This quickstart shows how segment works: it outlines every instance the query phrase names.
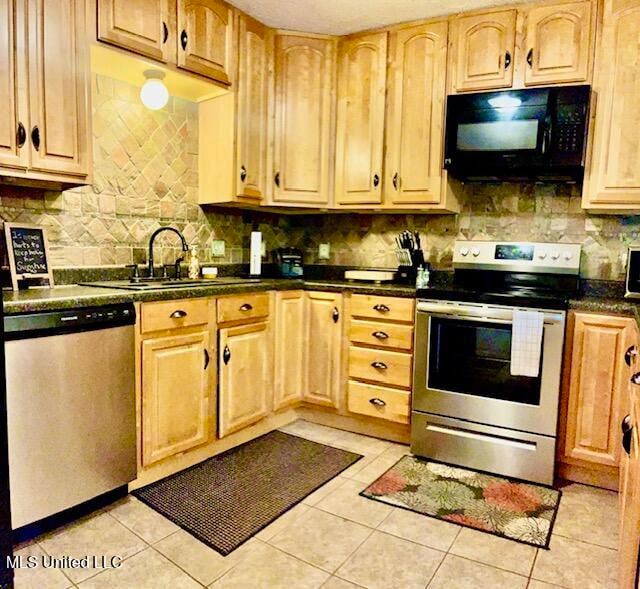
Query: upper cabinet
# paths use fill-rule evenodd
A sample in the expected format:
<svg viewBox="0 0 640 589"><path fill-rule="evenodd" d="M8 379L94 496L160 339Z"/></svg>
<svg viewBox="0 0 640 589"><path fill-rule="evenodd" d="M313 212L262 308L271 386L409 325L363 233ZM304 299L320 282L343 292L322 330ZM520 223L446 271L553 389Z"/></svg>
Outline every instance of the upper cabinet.
<svg viewBox="0 0 640 589"><path fill-rule="evenodd" d="M640 63L635 39L640 38L640 0L606 0L604 4L601 34L596 59L593 88L597 98L590 136L592 149L586 173L583 194L583 207L608 212L640 209L640 144L637 137L637 125L640 121L640 102L637 97L640 86Z"/></svg>
<svg viewBox="0 0 640 589"><path fill-rule="evenodd" d="M584 1L558 5L546 5L533 7L526 13L525 38L524 47L526 64L524 68L524 85L541 85L562 82L582 82L587 81L592 52L592 13L596 11L589 1Z"/></svg>
<svg viewBox="0 0 640 589"><path fill-rule="evenodd" d="M452 19L451 59L450 63L451 93L557 84L588 83L591 77L595 31L596 2L591 0L569 2L543 3L522 6L516 9L496 9L470 14L462 14Z"/></svg>
<svg viewBox="0 0 640 589"><path fill-rule="evenodd" d="M16 2L1 0L0 11L4 15L0 25L0 91L5 107L5 115L0 123L0 176L11 176L14 183L49 183L62 186L87 183L90 170L90 123L88 59L84 0L62 0L58 2L47 2L43 0L21 0Z"/></svg>
<svg viewBox="0 0 640 589"><path fill-rule="evenodd" d="M277 34L275 42L275 93L274 102L275 126L273 140L273 204L327 206L330 201L332 146L331 148L335 75L336 40L330 38L315 36L302 36L294 34Z"/></svg>
<svg viewBox="0 0 640 589"><path fill-rule="evenodd" d="M272 56L271 45L272 35L268 29L250 17L241 14L239 21L239 54L236 90L199 103L199 204L223 203L260 204L266 195L267 172L268 74Z"/></svg>
<svg viewBox="0 0 640 589"><path fill-rule="evenodd" d="M457 92L498 88L507 88L512 86L513 78L516 25L517 10L503 10L459 17L454 20L454 28L453 45L454 53L452 73L454 77L453 86Z"/></svg>
<svg viewBox="0 0 640 589"><path fill-rule="evenodd" d="M179 68L211 79L224 84L231 84L235 58L235 16L232 7L221 0L138 0L134 2L122 0L97 0L98 39L105 42L166 63L173 63Z"/></svg>
<svg viewBox="0 0 640 589"><path fill-rule="evenodd" d="M337 204L373 204L382 202L382 174L387 48L387 32L382 32L350 37L340 40L339 57L336 139L335 200Z"/></svg>
<svg viewBox="0 0 640 589"><path fill-rule="evenodd" d="M231 6L220 0L177 0L178 57L177 66L227 84L231 84L231 74L234 58L233 52L234 36L234 15Z"/></svg>
<svg viewBox="0 0 640 589"><path fill-rule="evenodd" d="M124 48L154 59L165 62L170 59L170 51L171 43L175 44L175 0L139 0L135 2L128 0L98 0L98 38L102 41Z"/></svg>
<svg viewBox="0 0 640 589"><path fill-rule="evenodd" d="M397 30L391 35L390 48L389 86L386 131L386 153L384 183L385 202L392 206L415 205L435 205L444 204L442 170L443 133L446 85L447 39L448 26L446 20Z"/></svg>

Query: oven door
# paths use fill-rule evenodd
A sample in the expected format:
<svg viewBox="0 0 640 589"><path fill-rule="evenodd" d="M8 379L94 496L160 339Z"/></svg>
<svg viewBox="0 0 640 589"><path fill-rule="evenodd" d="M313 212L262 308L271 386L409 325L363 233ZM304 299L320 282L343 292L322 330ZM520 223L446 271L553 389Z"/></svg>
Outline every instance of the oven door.
<svg viewBox="0 0 640 589"><path fill-rule="evenodd" d="M544 310L544 325L540 371L537 377L511 376L510 366L513 307L434 301L419 301L417 308L413 398L413 410L484 424L552 436L556 432L566 312Z"/></svg>

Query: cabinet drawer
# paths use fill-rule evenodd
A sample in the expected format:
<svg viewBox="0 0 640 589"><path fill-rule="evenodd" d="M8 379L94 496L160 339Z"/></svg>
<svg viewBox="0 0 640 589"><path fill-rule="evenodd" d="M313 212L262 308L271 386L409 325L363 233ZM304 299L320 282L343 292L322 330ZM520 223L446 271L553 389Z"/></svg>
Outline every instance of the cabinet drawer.
<svg viewBox="0 0 640 589"><path fill-rule="evenodd" d="M401 391L373 385L350 381L348 381L348 410L351 412L384 419L400 423L408 424L410 413L410 393L406 391Z"/></svg>
<svg viewBox="0 0 640 589"><path fill-rule="evenodd" d="M207 324L209 320L209 304L207 299L188 299L186 300L164 301L160 302L144 303L141 308L141 329L142 333L146 333L161 330Z"/></svg>
<svg viewBox="0 0 640 589"><path fill-rule="evenodd" d="M227 297L218 299L217 316L218 323L223 323L235 321L248 320L267 317L269 313L269 297L267 293L256 293Z"/></svg>
<svg viewBox="0 0 640 589"><path fill-rule="evenodd" d="M364 295L353 295L351 301L351 314L355 317L362 317L407 322L414 322L414 299Z"/></svg>
<svg viewBox="0 0 640 589"><path fill-rule="evenodd" d="M381 348L395 348L411 351L413 346L413 326L360 320L352 320L350 324L349 333L349 338L352 343L374 345Z"/></svg>
<svg viewBox="0 0 640 589"><path fill-rule="evenodd" d="M363 348L355 346L349 346L349 377L402 387L409 389L411 385L411 373L412 355L407 353Z"/></svg>

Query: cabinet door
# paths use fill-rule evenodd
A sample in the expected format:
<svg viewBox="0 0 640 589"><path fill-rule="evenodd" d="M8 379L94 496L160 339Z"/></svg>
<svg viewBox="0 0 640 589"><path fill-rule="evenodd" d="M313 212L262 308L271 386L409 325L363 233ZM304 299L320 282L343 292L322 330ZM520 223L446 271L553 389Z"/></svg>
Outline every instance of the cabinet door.
<svg viewBox="0 0 640 589"><path fill-rule="evenodd" d="M456 30L455 42L454 87L457 92L464 91L511 87L513 79L513 63L515 40L516 10L504 10L504 11L458 17L455 22Z"/></svg>
<svg viewBox="0 0 640 589"><path fill-rule="evenodd" d="M533 8L527 13L526 22L524 81L525 85L535 85L587 81L592 39L591 12L591 2L584 1L550 6L546 5Z"/></svg>
<svg viewBox="0 0 640 589"><path fill-rule="evenodd" d="M269 398L271 393L271 382L272 372L270 368L269 340L266 321L243 326L221 329L219 335L219 434L220 438L260 420L267 415Z"/></svg>
<svg viewBox="0 0 640 589"><path fill-rule="evenodd" d="M98 38L103 41L160 61L168 61L171 43L175 43L175 0L137 0L133 3L129 0L97 0L98 22Z"/></svg>
<svg viewBox="0 0 640 589"><path fill-rule="evenodd" d="M3 106L4 114L0 118L0 166L26 170L29 162L29 151L25 144L29 121L27 120L28 106L25 101L27 96L27 86L25 82L24 68L26 64L25 27L18 22L24 22L23 17L18 21L18 9L23 10L22 2L17 6L15 0L0 0L0 102Z"/></svg>
<svg viewBox="0 0 640 589"><path fill-rule="evenodd" d="M303 400L315 404L337 408L339 404L339 398L342 343L342 295L337 293L317 292L306 292L306 328L305 332L306 350Z"/></svg>
<svg viewBox="0 0 640 589"><path fill-rule="evenodd" d="M194 72L226 84L231 84L231 74L233 63L233 33L234 23L232 7L220 0L177 0L178 48L178 67Z"/></svg>
<svg viewBox="0 0 640 589"><path fill-rule="evenodd" d="M391 58L389 99L386 137L387 145L384 185L385 201L397 204L435 204L441 201L443 133L446 87L447 40L448 23L444 21L397 30L391 37L390 52Z"/></svg>
<svg viewBox="0 0 640 589"><path fill-rule="evenodd" d="M275 116L273 202L325 205L329 204L331 145L331 125L333 91L335 80L335 41L330 39L305 37L292 35L280 35L276 37L275 72Z"/></svg>
<svg viewBox="0 0 640 589"><path fill-rule="evenodd" d="M211 432L210 401L212 389L210 378L211 366L209 360L209 331L144 340L142 344L142 461L145 466L207 442Z"/></svg>
<svg viewBox="0 0 640 589"><path fill-rule="evenodd" d="M640 540L640 457L639 436L640 398L638 394L639 385L631 385L630 395L624 418L626 427L631 428L627 435L629 440L628 453L623 449L620 467L620 489L619 493L620 509L619 561L619 585L621 589L637 589L637 577Z"/></svg>
<svg viewBox="0 0 640 589"><path fill-rule="evenodd" d="M268 56L267 41L268 29L260 23L242 14L239 23L239 61L238 84L237 143L236 171L238 180L238 195L262 200L265 194L266 170L267 130L267 60Z"/></svg>
<svg viewBox="0 0 640 589"><path fill-rule="evenodd" d="M583 313L575 313L575 322L573 332L573 346L571 356L569 393L564 454L569 458L609 466L617 467L620 459L620 415L622 404L626 398L628 370L623 359L633 333L635 319Z"/></svg>
<svg viewBox="0 0 640 589"><path fill-rule="evenodd" d="M275 321L274 372L274 409L279 409L302 400L303 386L303 369L305 338L304 309L304 291L282 291L276 293Z"/></svg>
<svg viewBox="0 0 640 589"><path fill-rule="evenodd" d="M55 2L44 0L28 0L30 109L31 121L30 139L31 151L31 169L76 176L85 176L89 173L91 144L88 72L89 68L87 50L88 46L85 23L84 0L62 0Z"/></svg>
<svg viewBox="0 0 640 589"><path fill-rule="evenodd" d="M341 42L339 56L336 146L336 202L340 204L378 204L382 202L382 166L384 127L387 48L387 32L381 32L347 38Z"/></svg>
<svg viewBox="0 0 640 589"><path fill-rule="evenodd" d="M597 96L594 128L591 134L592 150L583 192L583 206L587 208L623 210L640 209L640 144L636 130L640 120L640 64L637 53L637 46L629 40L640 38L640 0L605 0L600 43L594 71L594 92Z"/></svg>

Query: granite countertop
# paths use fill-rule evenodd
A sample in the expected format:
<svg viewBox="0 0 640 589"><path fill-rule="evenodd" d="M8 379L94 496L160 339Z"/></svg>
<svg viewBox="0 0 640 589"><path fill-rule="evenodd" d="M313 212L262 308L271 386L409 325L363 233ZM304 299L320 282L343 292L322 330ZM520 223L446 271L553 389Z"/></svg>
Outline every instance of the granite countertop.
<svg viewBox="0 0 640 589"><path fill-rule="evenodd" d="M414 297L416 292L414 286L394 284L364 284L341 280L308 280L281 278L268 278L257 281L250 281L227 284L158 289L143 291L138 291L76 285L57 286L53 288L39 288L16 292L9 290L3 290L3 306L5 314L13 314L87 307L119 303L156 301L203 297L211 297L248 292L256 292L268 290L289 290L293 289L322 290L405 297Z"/></svg>

